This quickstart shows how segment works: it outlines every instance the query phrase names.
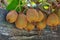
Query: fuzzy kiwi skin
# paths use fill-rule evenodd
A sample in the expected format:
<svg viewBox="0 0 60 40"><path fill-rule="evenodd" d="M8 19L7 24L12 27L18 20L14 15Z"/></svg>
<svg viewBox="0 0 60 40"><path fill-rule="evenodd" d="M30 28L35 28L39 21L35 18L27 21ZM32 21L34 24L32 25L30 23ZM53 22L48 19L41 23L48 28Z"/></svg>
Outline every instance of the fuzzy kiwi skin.
<svg viewBox="0 0 60 40"><path fill-rule="evenodd" d="M59 21L59 20L58 16L54 13L50 15L49 16L47 19L47 25L52 26L50 27L54 27L58 25Z"/></svg>
<svg viewBox="0 0 60 40"><path fill-rule="evenodd" d="M16 27L16 28L20 29L24 29L27 25L27 22L26 15L25 15L22 13L21 12L18 16L18 17L15 23Z"/></svg>
<svg viewBox="0 0 60 40"><path fill-rule="evenodd" d="M37 24L37 29L40 31L45 29L46 27L46 20L44 20L38 23Z"/></svg>
<svg viewBox="0 0 60 40"><path fill-rule="evenodd" d="M38 18L37 22L41 22L44 18L44 15L39 9L38 14L39 18Z"/></svg>
<svg viewBox="0 0 60 40"><path fill-rule="evenodd" d="M28 23L26 27L25 26L25 30L29 32L33 30L35 27L32 23Z"/></svg>
<svg viewBox="0 0 60 40"><path fill-rule="evenodd" d="M18 15L16 11L14 10L11 11L7 14L6 19L9 23L14 23L17 19Z"/></svg>
<svg viewBox="0 0 60 40"><path fill-rule="evenodd" d="M29 9L28 9L26 14L27 18L27 19L31 24L33 22L37 22L38 18L39 18L38 13L36 10L36 9L31 8Z"/></svg>

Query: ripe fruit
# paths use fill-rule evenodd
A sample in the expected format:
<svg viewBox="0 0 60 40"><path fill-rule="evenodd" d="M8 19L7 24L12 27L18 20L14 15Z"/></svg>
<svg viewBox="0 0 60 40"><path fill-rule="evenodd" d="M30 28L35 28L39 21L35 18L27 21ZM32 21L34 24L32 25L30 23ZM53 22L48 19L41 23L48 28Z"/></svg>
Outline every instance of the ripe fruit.
<svg viewBox="0 0 60 40"><path fill-rule="evenodd" d="M29 22L25 28L25 30L27 30L29 32L33 30L35 26L32 24L30 23Z"/></svg>
<svg viewBox="0 0 60 40"><path fill-rule="evenodd" d="M53 13L54 14L49 15L48 19L47 20L47 25L48 25L52 28L50 29L55 28L56 28L59 22L59 19L57 15Z"/></svg>
<svg viewBox="0 0 60 40"><path fill-rule="evenodd" d="M39 19L38 17L38 22L42 21L44 18L44 16L42 12L40 10L38 13Z"/></svg>
<svg viewBox="0 0 60 40"><path fill-rule="evenodd" d="M17 20L16 20L15 24L17 28L22 29L26 27L27 26L27 22L26 15L25 15L22 13L21 12L18 16Z"/></svg>
<svg viewBox="0 0 60 40"><path fill-rule="evenodd" d="M31 9L31 8L27 10L27 12L26 17L27 15L27 19L30 23L33 22L37 22L39 15L38 17L38 13L35 9Z"/></svg>
<svg viewBox="0 0 60 40"><path fill-rule="evenodd" d="M18 16L17 12L14 10L11 11L7 14L6 19L9 23L14 23L16 20Z"/></svg>
<svg viewBox="0 0 60 40"><path fill-rule="evenodd" d="M37 29L41 31L45 29L46 25L46 20L44 20L40 22L37 24Z"/></svg>

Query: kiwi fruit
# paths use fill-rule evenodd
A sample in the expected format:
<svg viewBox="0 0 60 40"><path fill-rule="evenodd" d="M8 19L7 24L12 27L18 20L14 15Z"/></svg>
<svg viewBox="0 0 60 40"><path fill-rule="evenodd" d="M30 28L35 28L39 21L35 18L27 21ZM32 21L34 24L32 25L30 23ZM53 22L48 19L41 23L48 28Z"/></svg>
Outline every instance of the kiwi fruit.
<svg viewBox="0 0 60 40"><path fill-rule="evenodd" d="M49 15L47 19L47 25L48 25L52 27L57 26L59 22L59 20L58 16L54 13L53 13Z"/></svg>
<svg viewBox="0 0 60 40"><path fill-rule="evenodd" d="M28 9L26 14L28 22L31 22L29 23L33 22L37 22L39 17L38 12L37 13L36 9L31 8L29 9Z"/></svg>
<svg viewBox="0 0 60 40"><path fill-rule="evenodd" d="M27 22L26 15L25 15L22 13L21 12L18 16L18 17L15 23L16 27L20 29L24 29L27 25Z"/></svg>
<svg viewBox="0 0 60 40"><path fill-rule="evenodd" d="M33 30L35 26L31 23L28 23L26 27L25 26L25 30L29 32Z"/></svg>
<svg viewBox="0 0 60 40"><path fill-rule="evenodd" d="M17 19L18 15L16 11L14 10L11 11L7 14L6 19L9 23L14 23Z"/></svg>
<svg viewBox="0 0 60 40"><path fill-rule="evenodd" d="M43 20L44 18L44 14L40 11L38 11L38 17L39 15L38 22L39 22Z"/></svg>
<svg viewBox="0 0 60 40"><path fill-rule="evenodd" d="M40 31L45 29L46 27L46 20L44 20L38 23L37 24L37 29L40 30Z"/></svg>

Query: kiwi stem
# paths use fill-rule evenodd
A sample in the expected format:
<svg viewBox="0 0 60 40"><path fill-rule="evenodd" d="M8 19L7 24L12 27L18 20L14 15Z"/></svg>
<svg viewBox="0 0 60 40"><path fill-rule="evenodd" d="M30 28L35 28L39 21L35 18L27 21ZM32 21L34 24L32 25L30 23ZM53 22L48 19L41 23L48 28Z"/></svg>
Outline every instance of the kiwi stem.
<svg viewBox="0 0 60 40"><path fill-rule="evenodd" d="M15 10L19 7L20 12L19 10L20 13L21 11L20 4L20 0L19 0L19 4L17 6L14 10Z"/></svg>
<svg viewBox="0 0 60 40"><path fill-rule="evenodd" d="M17 7L13 10L16 10L19 6L18 4Z"/></svg>
<svg viewBox="0 0 60 40"><path fill-rule="evenodd" d="M26 6L24 10L23 9L23 13L25 13L25 11L29 9L27 6Z"/></svg>
<svg viewBox="0 0 60 40"><path fill-rule="evenodd" d="M26 9L22 12L25 13L25 11L28 9Z"/></svg>
<svg viewBox="0 0 60 40"><path fill-rule="evenodd" d="M20 0L19 0L19 4L17 6L14 10L15 10L19 7L20 10Z"/></svg>

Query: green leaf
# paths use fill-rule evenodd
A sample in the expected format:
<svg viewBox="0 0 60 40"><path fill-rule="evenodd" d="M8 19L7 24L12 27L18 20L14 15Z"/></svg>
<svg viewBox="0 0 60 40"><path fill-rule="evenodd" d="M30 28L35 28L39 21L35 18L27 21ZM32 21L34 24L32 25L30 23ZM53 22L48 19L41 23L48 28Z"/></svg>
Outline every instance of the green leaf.
<svg viewBox="0 0 60 40"><path fill-rule="evenodd" d="M7 0L7 3L9 4L14 0Z"/></svg>
<svg viewBox="0 0 60 40"><path fill-rule="evenodd" d="M19 0L13 0L7 7L6 9L10 11L10 10L14 10L18 5L19 4Z"/></svg>
<svg viewBox="0 0 60 40"><path fill-rule="evenodd" d="M23 8L23 7L26 3L26 0L13 0L7 7L6 9L10 11L10 10L14 10L19 11L21 12Z"/></svg>

